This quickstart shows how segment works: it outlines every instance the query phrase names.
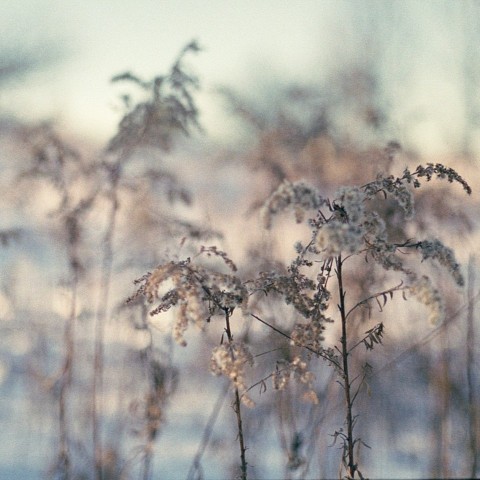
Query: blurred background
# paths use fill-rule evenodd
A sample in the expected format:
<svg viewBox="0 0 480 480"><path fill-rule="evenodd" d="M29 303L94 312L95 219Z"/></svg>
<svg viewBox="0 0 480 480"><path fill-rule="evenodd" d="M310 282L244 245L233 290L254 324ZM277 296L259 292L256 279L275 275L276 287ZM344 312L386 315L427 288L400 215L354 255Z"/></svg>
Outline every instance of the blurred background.
<svg viewBox="0 0 480 480"><path fill-rule="evenodd" d="M358 320L360 333L384 320L386 332L384 345L357 359L373 366L373 374L359 400L358 434L372 448L361 451L363 469L370 478L450 478L478 476L479 396L477 298L478 155L480 148L480 5L479 1L275 0L228 2L217 0L82 0L0 0L0 160L1 164L0 241L0 422L0 479L234 478L238 465L235 425L224 381L208 373L210 350L221 341L221 325L211 324L204 331L189 329L187 349L173 343L169 315L150 318L142 302L124 303L135 290L134 281L161 262L190 256L202 245L217 245L236 262L244 279L294 259L294 241L304 239L307 232L286 219L268 233L261 225L257 208L283 180L307 180L329 196L343 185L363 184L382 173L401 175L404 168L437 161L456 169L474 189L470 198L457 186L432 182L417 192L417 217L411 225L392 215L389 227L396 236L437 237L455 249L466 279L465 290L456 289L437 271L432 272L447 302L447 320L432 328L422 307L393 302L385 311ZM245 414L252 478L337 478L342 454L330 437L343 423L341 393L324 362L312 362L320 405L299 402L295 391L255 393L256 407ZM281 345L282 338L240 319L236 335L249 342L256 355ZM362 267L351 275L351 289L359 294L386 280L372 267ZM272 301L273 323L288 330L295 321L291 311ZM252 385L271 372L276 360L262 355L249 381ZM333 324L327 339L335 341L338 332Z"/></svg>

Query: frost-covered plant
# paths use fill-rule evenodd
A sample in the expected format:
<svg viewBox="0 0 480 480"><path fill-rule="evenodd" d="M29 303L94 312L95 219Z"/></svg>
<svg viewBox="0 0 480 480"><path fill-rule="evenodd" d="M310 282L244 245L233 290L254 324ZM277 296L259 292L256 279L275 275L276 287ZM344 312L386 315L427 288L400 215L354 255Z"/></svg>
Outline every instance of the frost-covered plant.
<svg viewBox="0 0 480 480"><path fill-rule="evenodd" d="M314 357L321 357L336 370L345 398L345 425L334 433L334 443L341 439L343 450L342 459L347 478L363 478L358 466L355 446L367 445L353 434L357 417L354 413L354 403L371 368L366 364L360 373L352 373L351 359L354 349L363 344L369 351L382 342L385 329L383 322L377 323L360 338L352 339L354 316L362 308L376 303L380 311L400 291L406 300L410 294L430 309L429 319L432 324L441 321L444 311L442 296L432 280L411 259L413 253L418 260L434 260L448 271L457 285L463 286L463 278L452 250L437 240L390 240L387 222L382 216L382 202L392 197L404 212L406 220L412 218L415 212L412 190L421 186L421 179L443 178L460 183L469 195L472 189L455 171L440 164L429 164L412 172L407 167L401 177L379 175L374 181L361 186L339 188L333 199L323 198L318 190L302 182L294 183L284 181L268 198L261 211L266 228L271 228L274 217L287 209L292 211L298 224L306 221L312 233L306 246L299 242L295 244L296 257L285 271L259 272L254 279L243 281L235 274L236 267L226 254L213 247L203 247L196 258L162 264L135 282L140 286L133 298L144 295L148 302L157 304L151 311L152 316L176 307L173 334L179 345L187 345L183 335L191 323L203 328L214 314L225 316L225 333L228 340L214 349L210 365L212 373L226 376L231 380L235 394L235 411L237 416L242 465L242 478L248 477L240 408L241 401L248 406L254 406L247 389L245 369L253 364L253 358L246 343L234 341L230 325L230 318L236 308L285 337L295 352L290 358L277 361L270 376L275 390L286 389L292 377L305 386L302 398L316 405L319 401L314 384L315 377L308 365ZM347 264L357 256L362 256L397 277L393 285L356 300L346 298ZM265 321L256 310L262 302L252 302L252 310L247 310L248 298L260 294L280 296L300 317L289 334ZM206 268L198 262L199 255L205 254L222 258L232 272L227 274ZM340 322L341 334L339 345L325 345L324 330L334 322ZM264 379L254 384L266 389ZM337 303L336 308L330 304L333 298Z"/></svg>
<svg viewBox="0 0 480 480"><path fill-rule="evenodd" d="M363 338L352 343L352 334L354 317L358 309L376 301L380 310L400 290L406 300L410 294L430 309L429 320L432 324L442 321L444 313L443 298L431 278L419 271L409 253L420 254L420 261L433 260L446 269L458 286L464 286L463 277L452 250L436 239L393 241L389 239L388 226L382 215L382 201L392 197L404 212L405 219L411 219L415 214L412 190L421 186L421 178L429 181L434 177L460 183L467 193L471 193L470 187L457 172L440 164L429 164L425 167L420 166L412 173L407 167L401 177L379 175L376 180L359 187L341 187L332 200L322 198L319 192L301 182L293 183L285 181L267 200L261 211L266 228L271 226L273 216L285 210L293 210L297 224L310 215L308 222L312 235L307 245L298 242L295 246L297 256L287 270L286 276L275 272L261 273L255 281L256 288L262 292L280 294L287 304L291 304L303 320L297 323L289 337L292 344L325 359L335 368L344 392L346 416L345 426L334 433L334 443L341 439L343 448L343 463L348 479L363 478L358 466L355 447L365 443L353 434L357 417L352 409L367 374L365 368L361 373L352 375L351 356L354 349L362 344L369 350L382 342L385 324L379 323L365 332ZM390 287L359 300L348 299L346 291L346 265L356 256L363 256L366 261L372 260L383 270L391 271L399 279ZM341 327L340 344L333 347L325 346L323 333L329 323L336 321L330 301L334 297ZM274 388L281 389L287 384L278 373L274 375ZM299 361L294 359L292 369Z"/></svg>
<svg viewBox="0 0 480 480"><path fill-rule="evenodd" d="M157 306L150 311L151 316L176 308L173 329L173 337L180 346L188 345L183 335L191 323L201 328L215 315L222 315L225 320L225 329L226 341L222 338L221 344L213 349L210 362L210 369L213 374L226 376L231 382L234 392L234 408L237 420L241 462L241 479L247 479L246 445L245 447L241 409L241 403L249 407L255 405L247 392L245 368L253 363L253 357L245 343L234 339L231 327L231 317L236 308L245 309L248 302L248 291L239 278L235 274L237 267L225 253L214 246L210 247L202 247L196 257L162 264L134 282L140 286L134 296L129 299L130 303L143 294L149 303L158 302ZM229 270L228 274L204 266L199 260L203 255L221 258Z"/></svg>

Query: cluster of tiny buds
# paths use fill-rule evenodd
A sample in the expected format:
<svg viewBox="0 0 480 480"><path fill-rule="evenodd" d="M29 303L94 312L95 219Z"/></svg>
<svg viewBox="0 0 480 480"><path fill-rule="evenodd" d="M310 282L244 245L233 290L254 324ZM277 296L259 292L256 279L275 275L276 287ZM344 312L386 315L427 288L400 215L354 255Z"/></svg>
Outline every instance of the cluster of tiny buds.
<svg viewBox="0 0 480 480"><path fill-rule="evenodd" d="M266 229L271 229L272 221L273 216L289 209L294 211L296 222L300 223L304 221L307 212L320 208L326 202L316 190L316 189L302 182L292 183L286 179L270 196L263 205L260 214Z"/></svg>
<svg viewBox="0 0 480 480"><path fill-rule="evenodd" d="M422 259L432 259L437 261L450 272L456 283L460 286L464 286L464 279L460 270L460 265L456 262L453 250L445 246L437 239L430 241L426 241L419 242L418 247L421 249Z"/></svg>
<svg viewBox="0 0 480 480"><path fill-rule="evenodd" d="M182 346L186 345L184 334L191 322L201 328L212 316L237 307L246 308L248 297L248 292L237 276L214 271L193 263L190 258L184 261L170 262L159 266L135 282L140 285L137 292L130 300L133 300L140 295L144 295L150 304L159 299L159 304L149 312L151 316L168 311L171 307L176 307L176 313L173 334L175 341ZM220 255L226 262L231 263L218 249L208 249L209 253ZM173 286L163 294L159 294L166 286Z"/></svg>
<svg viewBox="0 0 480 480"><path fill-rule="evenodd" d="M443 321L445 313L443 300L439 292L432 284L430 278L426 276L423 276L413 282L409 287L410 292L418 301L426 306L429 310L429 315L428 320L431 325L437 325Z"/></svg>
<svg viewBox="0 0 480 480"><path fill-rule="evenodd" d="M243 392L241 396L242 401L246 406L251 408L255 405L253 401L247 394L247 387L245 377L245 365L253 366L254 362L253 357L248 348L243 342L230 342L223 343L213 349L210 362L210 370L215 375L222 375L228 378L239 392Z"/></svg>
<svg viewBox="0 0 480 480"><path fill-rule="evenodd" d="M277 362L276 369L273 375L273 386L275 390L284 390L289 384L292 376L306 386L306 390L301 397L305 401L315 404L319 403L318 397L313 388L314 377L313 373L308 370L306 362L302 360L299 356L295 356L291 362L283 361Z"/></svg>
<svg viewBox="0 0 480 480"><path fill-rule="evenodd" d="M320 321L320 318L314 318L307 323L297 323L294 328L291 334L291 344L302 347L308 347L313 350L317 351L321 351L323 347L322 346L324 339L323 333L325 329L325 323L328 319L321 318L325 321Z"/></svg>

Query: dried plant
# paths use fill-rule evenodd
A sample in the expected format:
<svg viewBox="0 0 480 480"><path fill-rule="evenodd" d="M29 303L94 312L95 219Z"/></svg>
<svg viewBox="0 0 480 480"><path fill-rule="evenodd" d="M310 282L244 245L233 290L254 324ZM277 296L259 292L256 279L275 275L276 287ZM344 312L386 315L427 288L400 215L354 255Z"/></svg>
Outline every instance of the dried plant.
<svg viewBox="0 0 480 480"><path fill-rule="evenodd" d="M105 159L102 163L105 187L103 192L109 204L109 210L107 216L107 225L102 243L103 247L103 254L100 284L100 299L96 317L93 390L92 394L93 412L93 442L96 459L96 478L100 480L103 476L102 460L103 456L102 428L99 418L102 412L102 396L103 388L105 324L108 316L114 255L113 243L118 227L121 191L125 188L135 190L135 179L131 179L125 171L128 164L139 154L145 169L144 177L149 179L151 183L162 182L166 187L167 198L174 202L178 197L185 202L189 201L188 193L178 185L173 175L167 173L157 164L154 169L150 167L148 149L156 148L162 151L168 151L178 136L188 134L192 126L197 126L197 110L190 90L197 88L197 79L184 69L184 56L190 52L198 52L199 48L196 42L192 42L183 49L167 75L155 77L152 81L144 81L129 72L113 77L113 82L126 82L135 86L142 93L142 98L134 101L128 93L122 96L125 112L119 124L117 134L113 137L108 146Z"/></svg>
<svg viewBox="0 0 480 480"><path fill-rule="evenodd" d="M68 299L68 312L64 327L63 338L63 355L60 368L52 375L47 375L35 366L31 367L33 374L45 385L50 385L49 392L58 404L58 454L51 471L52 477L69 479L74 475L75 468L72 451L74 447L75 441L72 431L72 421L74 417L74 409L71 402L72 396L73 372L76 362L78 308L80 281L85 272L84 260L82 256L83 234L85 218L91 209L96 194L88 186L89 169L77 152L63 141L50 125L44 125L28 132L30 147L33 153L31 165L18 176L18 184L29 182L29 189L44 181L52 185L58 198L56 209L47 213L54 222L54 228L58 229L57 234L61 238L68 267L67 277L64 281L65 287L69 290ZM85 182L87 187L79 196L75 187L78 182Z"/></svg>
<svg viewBox="0 0 480 480"><path fill-rule="evenodd" d="M298 255L288 269L288 275L279 276L276 272L262 273L256 282L257 290L279 294L305 319L295 326L290 336L292 343L326 360L335 368L344 392L346 416L345 425L334 433L334 442L341 440L343 451L342 460L348 478L363 478L356 458L355 447L366 444L353 434L357 418L353 407L370 368L351 374L351 357L355 348L362 344L369 350L382 343L385 328L382 322L367 330L362 338L352 343L351 333L358 310L376 303L380 312L396 292L402 292L403 297L413 296L430 309L429 319L432 324L441 322L444 310L442 297L428 275L419 273L410 259L410 252L420 254L420 260L435 260L448 271L457 285L463 286L463 277L452 250L437 240L416 241L409 239L399 242L390 240L385 222L381 215L381 202L393 197L408 219L414 215L412 188L419 188L424 177L428 182L434 177L460 183L467 193L471 193L470 187L457 172L440 164L429 164L425 167L420 166L412 173L407 167L401 177L379 175L377 179L360 187L339 188L333 200L323 199L318 192L301 183L284 182L269 198L261 211L267 227L271 225L272 217L285 210L293 210L297 223L302 222L309 212L316 211L316 216L308 220L312 235L306 247L299 243L295 245ZM363 256L367 262L371 260L382 269L395 272L398 279L391 287L372 293L366 298L348 301L345 279L347 275L346 266L357 256ZM340 346L325 347L322 333L334 320L325 313L333 311L329 302L336 294L337 307L341 328ZM331 287L332 279L337 283Z"/></svg>
<svg viewBox="0 0 480 480"><path fill-rule="evenodd" d="M201 328L215 315L222 315L225 320L225 341L223 335L220 345L214 348L211 356L210 369L213 374L226 376L231 381L234 392L234 409L237 420L241 462L241 478L247 479L247 465L241 409L241 402L250 408L254 405L247 393L247 386L244 372L247 365L253 365L253 358L246 344L234 339L231 323L231 317L237 307L243 310L247 309L248 291L235 274L237 267L225 253L214 247L202 247L196 258L179 261L173 261L159 266L135 282L139 287L130 302L141 296L145 297L149 303L158 302L157 306L149 312L152 316L175 308L176 312L173 333L175 340L182 346L188 345L183 335L191 323ZM197 261L202 255L219 257L232 273L225 273L205 267Z"/></svg>
<svg viewBox="0 0 480 480"><path fill-rule="evenodd" d="M303 399L313 403L319 403L314 386L315 376L308 366L316 358L321 358L334 368L344 393L346 423L333 434L333 444L340 440L343 449L342 460L347 479L364 478L357 461L358 447L368 445L353 433L358 417L354 409L355 402L372 369L367 362L360 372L352 372L352 357L356 348L363 344L369 352L384 341L385 325L377 322L358 339L353 338L355 318L362 310L377 305L380 313L400 291L405 300L411 295L430 309L429 319L432 324L441 321L444 310L442 297L429 276L417 265L425 260L434 261L444 267L458 286L464 285L463 277L452 250L437 240L421 240L405 239L400 242L390 240L385 221L382 217L382 202L393 198L408 220L414 216L413 190L421 187L421 180L429 181L434 177L459 183L469 195L471 188L457 172L440 164L428 164L411 172L407 167L400 177L378 175L376 180L358 187L344 187L339 189L332 200L322 197L318 190L302 182L293 183L285 181L267 199L261 211L266 228L271 228L274 217L287 210L293 211L297 223L307 222L312 236L305 246L299 241L294 245L297 255L285 272L260 272L254 280L243 281L235 274L236 267L226 254L213 247L202 248L196 257L162 264L136 281L139 286L131 301L142 294L149 303L156 303L149 314L154 315L176 308L173 335L179 344L185 346L184 333L191 323L204 328L213 315L220 314L225 317L226 342L222 341L212 352L211 370L215 375L223 374L231 380L235 395L235 412L237 416L241 459L241 477L247 478L247 466L239 400L249 406L254 406L245 379L245 368L253 365L253 358L247 345L233 340L230 319L237 306L247 315L289 339L291 347L299 351L289 361L277 362L270 376L275 390L286 389L292 376L305 386ZM358 300L348 298L346 284L350 264L358 255L393 274L396 280L392 285ZM283 332L249 309L248 298L259 294L280 296L301 318L290 333ZM197 261L204 253L221 258L233 273L223 273L205 267ZM329 325L340 321L341 335L339 344L326 347L324 333ZM265 390L265 380L255 383ZM331 304L334 298L337 302L336 309Z"/></svg>
<svg viewBox="0 0 480 480"><path fill-rule="evenodd" d="M136 97L123 95L124 111L117 133L104 153L88 162L48 124L33 128L23 128L24 140L31 154L29 162L18 175L18 187L31 189L48 185L53 207L46 215L56 243L64 249L68 268L68 277L64 282L69 289L69 312L65 322L63 341L64 351L60 359L52 353L53 362L61 364L58 372L46 372L37 364L31 366L34 375L55 399L55 416L58 421L58 453L50 472L52 478L72 479L85 473L90 464L94 467L87 477L96 479L118 478L122 463L120 438L116 438L106 429L105 394L111 392L111 384L103 384L108 363L106 328L114 311L116 287L114 281L120 269L117 265L118 259L128 256L116 250L115 241L122 235L129 236L122 224L130 214L144 234L148 232L157 239L190 238L197 240L210 236L219 238L217 232L179 217L173 207L178 202L188 206L192 201L189 191L158 158L171 149L178 137L189 133L193 127L198 127L197 112L193 96L199 81L185 69L185 56L200 49L194 41L183 49L167 75L145 82L130 74L119 75L113 80L136 89ZM151 478L154 446L164 419L166 402L173 388L169 379L162 372L164 367L152 346L143 352L142 368L146 371L147 390L140 403L145 425L141 435L145 443L143 450L143 479ZM93 321L92 377L90 382L85 377L86 367L82 362L90 363L90 344L78 338L79 306L92 281L95 286L92 298L98 297L97 305L90 299L91 308L83 312L83 317ZM0 242L6 245L20 237L21 229L9 229L0 231ZM82 422L75 416L80 409L87 419L91 441L86 441L86 433L75 431ZM155 210L155 215L142 216L145 202ZM34 199L34 195L21 195L22 206ZM90 390L91 396L74 395L81 384L84 392ZM159 252L147 252L143 242L142 253L157 257ZM138 256L128 264L141 262L143 257ZM106 221L103 230L98 226L104 216ZM79 454L84 462L79 466ZM78 405L86 398L85 405ZM173 370L165 367L168 374Z"/></svg>
<svg viewBox="0 0 480 480"><path fill-rule="evenodd" d="M451 312L458 291L439 274L444 270L459 288L465 283L453 250L428 234L436 225L459 227L460 234L474 227L461 202L438 202L453 182L470 195L470 185L454 170L438 162L405 169L400 176L391 175L401 151L400 144L391 141L385 149L367 148L358 139L360 130L380 135L387 115L378 102L375 76L355 69L331 96L301 88L290 88L281 94L272 113L247 103L227 90L222 91L236 112L254 130L254 139L242 143L241 162L256 173L251 185L261 185L244 196L267 230L262 245L250 245L252 256L239 266L218 246L197 246L223 236L215 229L178 216L175 205L186 211L194 202L182 179L164 160L179 139L201 129L195 97L200 81L188 69L187 58L201 49L195 41L183 48L167 73L146 80L129 71L111 79L121 91L121 113L118 130L102 152L88 162L47 124L34 128L20 128L32 153L30 165L20 173L18 186L23 204L37 202L32 186L47 187L53 207L41 221L42 232L62 259L62 285L69 289L66 314L54 316L49 331L35 327L34 310L28 310L26 323L39 338L27 364L49 401L34 400L53 412L55 448L48 475L62 480L154 478L157 448L180 373L173 363L174 341L182 348L199 329L210 350L206 371L229 382L213 408L187 478L203 478L202 459L210 442L217 442L227 429L213 430L226 396L231 395L238 450L223 441L218 457L231 450L237 459L233 476L263 478L261 461L276 469L262 448L251 447L272 442L270 426L276 424L285 478L323 477L339 465L341 477L354 480L375 466L363 457L379 422L362 421L381 390L403 407L407 402L390 391L403 388L395 377L383 383L383 375L411 355L417 381L432 382L431 431L439 440L427 460L434 475L454 474L454 456L448 453L449 420L456 414L470 428L463 460L472 478L478 469L475 357L475 271L469 271L467 304ZM376 367L380 344L398 345L387 314L393 310L402 320L418 309L430 332L398 355L380 369ZM278 261L275 241L284 239L277 229L282 220L297 238L287 260ZM463 310L467 310L467 334L453 350L454 331L447 329ZM0 229L0 247L29 236L28 227ZM164 336L155 329L169 319L173 325L167 352L155 343ZM125 306L126 278L151 269L135 281L135 290ZM142 337L139 343L110 336L110 328ZM448 360L465 346L465 371ZM22 61L0 72L0 78L24 69ZM434 179L447 180L440 191L423 188ZM439 337L440 351L425 352L425 344ZM401 429L402 415L387 421L389 429ZM200 364L195 357L193 369L182 374L200 376ZM339 128L353 104L352 123ZM339 181L355 185L332 191ZM327 446L340 448L340 457L331 454ZM30 358L41 352L43 362ZM251 216L253 234L259 229Z"/></svg>

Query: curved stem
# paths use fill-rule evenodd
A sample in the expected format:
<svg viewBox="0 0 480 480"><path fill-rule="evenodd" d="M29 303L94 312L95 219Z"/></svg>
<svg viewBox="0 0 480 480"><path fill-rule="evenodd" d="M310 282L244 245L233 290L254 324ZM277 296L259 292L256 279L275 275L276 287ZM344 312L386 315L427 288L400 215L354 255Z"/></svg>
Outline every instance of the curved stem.
<svg viewBox="0 0 480 480"><path fill-rule="evenodd" d="M199 476L201 459L208 445L213 429L226 397L228 393L228 382L226 386L220 394L213 408L203 433L202 439L191 465L187 476L187 480L191 480Z"/></svg>
<svg viewBox="0 0 480 480"><path fill-rule="evenodd" d="M360 301L351 308L346 314L347 319L353 311L363 305L367 304L370 300L377 299L381 296L385 297L388 293L391 297L394 291L405 290L408 288L407 286L403 287L403 281L395 286L380 292L378 292L367 297ZM384 308L381 306L380 304L380 308Z"/></svg>

